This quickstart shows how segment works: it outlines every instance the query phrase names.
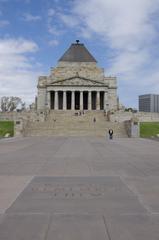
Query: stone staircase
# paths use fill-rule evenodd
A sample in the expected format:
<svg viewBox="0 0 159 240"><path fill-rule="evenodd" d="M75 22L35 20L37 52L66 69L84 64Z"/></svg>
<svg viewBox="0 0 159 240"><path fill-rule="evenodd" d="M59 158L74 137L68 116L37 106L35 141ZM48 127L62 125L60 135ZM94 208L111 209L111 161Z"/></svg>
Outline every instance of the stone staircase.
<svg viewBox="0 0 159 240"><path fill-rule="evenodd" d="M99 111L85 111L84 114L79 115L79 111L56 111L54 110L49 113L45 122L30 122L26 128L25 131L25 135L28 136L54 136L52 135L59 136L106 136L106 135L111 127L114 131L114 137L128 137L126 133L125 128L123 123L118 123L108 122L103 112ZM95 119L97 121L94 121L94 117Z"/></svg>

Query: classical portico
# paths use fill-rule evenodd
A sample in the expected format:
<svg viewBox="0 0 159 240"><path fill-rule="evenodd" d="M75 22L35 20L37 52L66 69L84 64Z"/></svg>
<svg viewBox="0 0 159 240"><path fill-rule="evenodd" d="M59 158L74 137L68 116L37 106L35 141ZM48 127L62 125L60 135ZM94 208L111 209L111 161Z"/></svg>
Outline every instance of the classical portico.
<svg viewBox="0 0 159 240"><path fill-rule="evenodd" d="M108 110L117 108L117 97L116 92L117 88L116 83L116 77L105 77L104 73L104 69L98 67L95 59L85 47L84 44L76 43L77 44L72 44L62 57L59 59L57 67L51 69L51 72L49 76L43 76L39 77L38 88L38 97L37 106L39 110L45 109L56 110Z"/></svg>
<svg viewBox="0 0 159 240"><path fill-rule="evenodd" d="M106 105L107 99L107 92L96 90L88 91L90 90L82 90L84 91L78 90L72 90L70 89L66 90L62 89L58 89L58 90L49 91L47 92L48 100L47 99L48 108L54 110L104 110L104 106Z"/></svg>

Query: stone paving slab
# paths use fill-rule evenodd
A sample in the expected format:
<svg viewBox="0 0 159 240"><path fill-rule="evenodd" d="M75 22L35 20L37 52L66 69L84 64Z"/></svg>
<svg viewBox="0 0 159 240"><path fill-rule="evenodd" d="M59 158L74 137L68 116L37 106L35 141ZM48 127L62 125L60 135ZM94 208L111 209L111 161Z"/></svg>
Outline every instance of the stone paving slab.
<svg viewBox="0 0 159 240"><path fill-rule="evenodd" d="M11 204L15 201L18 196L24 189L27 184L31 181L32 177L30 176L0 176L0 213L4 213L7 208L9 208Z"/></svg>
<svg viewBox="0 0 159 240"><path fill-rule="evenodd" d="M3 240L43 240L47 239L45 237L48 229L49 221L50 217L47 215L40 215L42 214L34 215L15 215L17 214L11 215L7 215L5 214L0 225L0 239Z"/></svg>
<svg viewBox="0 0 159 240"><path fill-rule="evenodd" d="M134 193L129 190L119 177L108 176L106 177L73 177L67 178L57 177L35 177L18 198L14 203L7 211L7 213L15 213L20 212L24 213L27 212L36 213L40 212L45 213L78 214L83 214L87 213L96 214L102 214L104 212L110 215L122 213L145 213L146 211L140 203Z"/></svg>
<svg viewBox="0 0 159 240"><path fill-rule="evenodd" d="M137 178L131 177L124 179L124 180L132 191L137 193L135 194L138 195L140 199L142 199L144 205L147 206L147 210L148 208L150 212L155 214L159 214L159 176L148 176L150 177L141 178Z"/></svg>
<svg viewBox="0 0 159 240"><path fill-rule="evenodd" d="M110 218L106 216L105 215L107 226L109 230L110 239L115 240L151 240L149 239L158 240L159 238L159 216L147 215L142 215L136 214L138 215L118 215L114 217Z"/></svg>
<svg viewBox="0 0 159 240"><path fill-rule="evenodd" d="M48 240L56 239L57 240L75 240L98 240L96 239L105 240L109 240L105 226L105 224L102 216L77 215L73 216L69 216L67 215L63 216L59 215L61 216L54 216L52 217L52 221L49 228L47 239Z"/></svg>
<svg viewBox="0 0 159 240"><path fill-rule="evenodd" d="M29 176L27 175L31 176L37 174L40 169L41 168L43 164L35 163L23 163L21 160L21 163L0 163L0 175L21 176Z"/></svg>
<svg viewBox="0 0 159 240"><path fill-rule="evenodd" d="M102 216L77 215L73 216L69 215L55 215L49 216L51 215L37 214L24 214L16 215L18 214L8 215L6 214L3 218L2 222L0 225L0 239L3 240L53 240L51 239L60 240L75 240L73 239L80 240L98 240L96 239L105 240L109 240L105 226L104 220Z"/></svg>
<svg viewBox="0 0 159 240"><path fill-rule="evenodd" d="M88 239L135 240L158 240L159 212L159 159L158 142L144 139L116 139L109 141L104 138L76 137L33 137L35 138L14 139L0 140L0 240L34 240L38 239L43 240L61 240Z"/></svg>

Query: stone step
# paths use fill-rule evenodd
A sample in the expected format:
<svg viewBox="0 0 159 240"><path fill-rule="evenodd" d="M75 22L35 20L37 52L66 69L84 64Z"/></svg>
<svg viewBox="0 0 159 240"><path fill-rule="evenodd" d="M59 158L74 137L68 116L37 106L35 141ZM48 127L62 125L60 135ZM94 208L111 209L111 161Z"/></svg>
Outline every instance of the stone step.
<svg viewBox="0 0 159 240"><path fill-rule="evenodd" d="M52 135L59 136L95 136L108 137L108 134L103 132L104 131L98 132L100 131L93 131L89 132L84 130L76 131L52 131L48 130L50 131L32 131L25 136L54 136ZM127 135L119 133L117 134L118 133L114 134L114 138L122 137L123 138L127 138Z"/></svg>
<svg viewBox="0 0 159 240"><path fill-rule="evenodd" d="M105 117L103 112L99 111L89 111L85 112L85 114L80 116L76 116L74 115L75 111L51 111L47 118L45 122L38 122L30 123L26 129L25 130L25 134L28 136L40 136L44 135L49 136L53 135L62 136L83 136L94 136L92 135L101 136L105 136L111 127L114 131L114 135L118 137L127 137L127 136L123 123L114 123L106 121L106 117ZM96 122L93 122L94 117L96 118Z"/></svg>

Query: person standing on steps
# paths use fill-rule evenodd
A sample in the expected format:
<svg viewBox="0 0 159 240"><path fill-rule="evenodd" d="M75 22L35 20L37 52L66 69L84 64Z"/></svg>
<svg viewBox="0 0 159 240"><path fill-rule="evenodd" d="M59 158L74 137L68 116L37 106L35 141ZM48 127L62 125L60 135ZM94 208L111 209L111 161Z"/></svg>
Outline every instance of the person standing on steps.
<svg viewBox="0 0 159 240"><path fill-rule="evenodd" d="M113 130L111 129L110 128L108 134L109 132L109 139L111 139L112 141L113 137Z"/></svg>

